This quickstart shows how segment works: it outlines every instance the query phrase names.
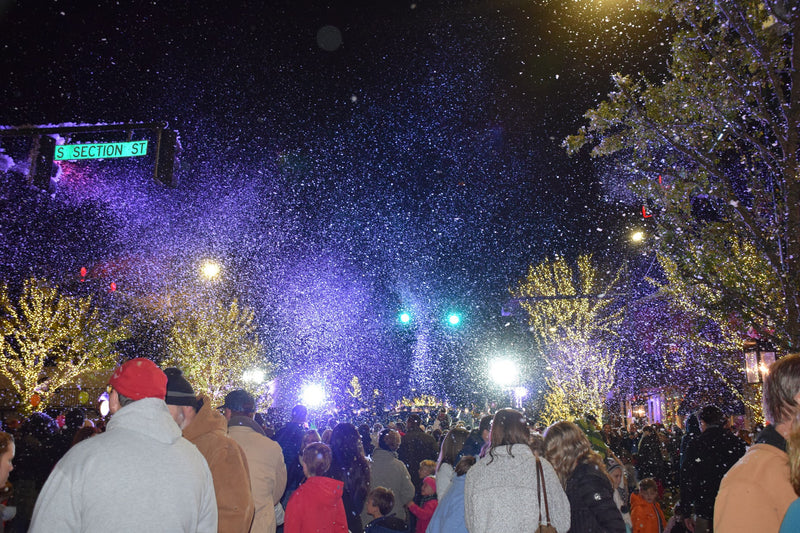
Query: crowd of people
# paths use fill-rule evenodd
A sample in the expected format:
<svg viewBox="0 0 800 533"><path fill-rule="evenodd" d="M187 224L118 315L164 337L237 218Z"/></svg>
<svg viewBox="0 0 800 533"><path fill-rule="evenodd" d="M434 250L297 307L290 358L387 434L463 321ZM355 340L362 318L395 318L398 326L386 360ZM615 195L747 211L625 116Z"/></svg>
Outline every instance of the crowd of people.
<svg viewBox="0 0 800 533"><path fill-rule="evenodd" d="M687 418L683 429L658 425L602 426L590 413L574 421L560 421L545 428L532 426L518 410L502 408L493 414L460 413L443 408L376 419L346 420L329 419L310 423L308 409L295 405L289 420L275 428L256 415L254 398L244 390L232 390L219 407L194 390L178 368L162 369L146 358L133 359L116 368L109 381L109 423L88 421L80 408L68 411L59 422L39 412L0 433L0 531L65 532L77 531L298 532L384 533L580 532L639 533L800 532L800 354L779 358L765 380L763 390L766 426L755 434L734 433L720 407L707 404Z"/></svg>

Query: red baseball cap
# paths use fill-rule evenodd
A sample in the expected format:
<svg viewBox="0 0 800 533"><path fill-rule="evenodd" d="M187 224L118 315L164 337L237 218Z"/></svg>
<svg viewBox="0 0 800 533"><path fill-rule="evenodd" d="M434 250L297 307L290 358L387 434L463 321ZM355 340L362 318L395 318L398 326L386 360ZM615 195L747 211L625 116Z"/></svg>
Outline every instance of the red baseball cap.
<svg viewBox="0 0 800 533"><path fill-rule="evenodd" d="M165 400L168 377L157 365L147 358L134 358L116 368L108 383L121 394L133 400L138 400L151 397Z"/></svg>

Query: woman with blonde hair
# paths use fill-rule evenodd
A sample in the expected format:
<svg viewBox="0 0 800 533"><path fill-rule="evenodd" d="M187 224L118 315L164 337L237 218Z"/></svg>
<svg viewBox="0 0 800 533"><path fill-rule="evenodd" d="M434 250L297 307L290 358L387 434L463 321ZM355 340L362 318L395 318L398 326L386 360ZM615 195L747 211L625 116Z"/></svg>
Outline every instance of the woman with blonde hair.
<svg viewBox="0 0 800 533"><path fill-rule="evenodd" d="M535 530L540 522L546 522L548 514L550 523L560 533L566 533L570 528L570 518L569 503L554 469L547 460L538 458L528 445L530 432L522 413L512 409L502 409L495 414L492 425L490 439L486 453L466 474L464 497L465 522L470 533L518 532ZM537 473L537 460L541 467L541 478ZM549 514L545 509L545 492Z"/></svg>
<svg viewBox="0 0 800 533"><path fill-rule="evenodd" d="M626 533L626 528L621 514L613 499L613 490L601 456L592 450L590 442L579 426L571 422L558 422L547 429L544 436L544 454L555 470L568 498L571 512L571 522L570 533L592 532L597 533Z"/></svg>

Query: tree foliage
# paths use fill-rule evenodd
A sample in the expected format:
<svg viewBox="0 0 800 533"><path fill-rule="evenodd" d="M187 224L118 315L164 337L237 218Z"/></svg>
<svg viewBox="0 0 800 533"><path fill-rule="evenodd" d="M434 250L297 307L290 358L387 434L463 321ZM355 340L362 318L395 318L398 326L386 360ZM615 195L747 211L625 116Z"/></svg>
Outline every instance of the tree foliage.
<svg viewBox="0 0 800 533"><path fill-rule="evenodd" d="M705 293L709 314L732 308L737 310L744 323L756 326L762 333L774 330L781 341L797 345L797 272L796 265L797 193L797 106L792 96L791 55L795 20L778 20L769 9L752 3L656 2L650 6L674 16L683 26L674 39L671 80L656 86L617 76L617 92L588 115L590 126L566 142L574 149L591 140L597 141L593 154L605 155L633 147L633 156L626 159L634 172L651 179L657 173L664 178L660 187L654 179L639 181L634 188L654 206L663 238L661 252L674 272L695 293Z"/></svg>
<svg viewBox="0 0 800 533"><path fill-rule="evenodd" d="M0 375L6 378L19 401L19 409L25 413L46 408L54 392L64 386L73 384L82 376L112 368L116 363L115 343L128 337L128 328L126 322L114 324L102 317L99 310L92 305L91 297L76 297L60 293L59 287L51 287L45 279L27 279L16 304L12 302L7 285L0 288L0 354L3 360L0 370ZM35 394L38 401L31 401Z"/></svg>
<svg viewBox="0 0 800 533"><path fill-rule="evenodd" d="M603 284L590 255L579 256L574 268L562 257L547 260L529 268L528 273L511 292L525 311L539 351L545 360L549 374L546 380L545 406L540 416L545 422L574 418L588 411L601 418L606 395L613 389L616 364L619 354L615 341L616 329L622 321L622 307L613 292L617 277Z"/></svg>
<svg viewBox="0 0 800 533"><path fill-rule="evenodd" d="M669 73L665 80L656 82L620 75L614 77L616 88L598 107L587 112L588 124L563 143L571 153L590 143L593 157L613 155L628 172L632 187L653 214L659 230L661 256L696 305L725 328L723 314L735 309L737 321L771 338L785 349L800 344L800 183L798 176L800 101L800 49L797 8L794 2L731 0L648 0L641 5L675 21Z"/></svg>
<svg viewBox="0 0 800 533"><path fill-rule="evenodd" d="M202 305L197 302L176 317L167 340L168 358L164 361L164 366L175 366L181 369L197 393L206 393L213 403L221 402L226 394L233 389L242 388L269 402L264 384L251 382L244 379L245 371L262 370L268 376L270 368L265 358L265 351L256 331L256 325L253 321L254 313L250 308L241 307L235 299L228 305L212 302Z"/></svg>

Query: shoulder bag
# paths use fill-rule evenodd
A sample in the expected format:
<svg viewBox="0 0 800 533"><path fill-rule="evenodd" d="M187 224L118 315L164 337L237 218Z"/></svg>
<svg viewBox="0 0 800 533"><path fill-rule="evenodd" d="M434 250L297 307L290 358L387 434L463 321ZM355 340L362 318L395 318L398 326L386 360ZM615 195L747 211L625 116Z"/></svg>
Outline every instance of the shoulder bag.
<svg viewBox="0 0 800 533"><path fill-rule="evenodd" d="M556 529L550 522L549 509L546 487L543 471L540 459L536 455L537 485L537 496L539 499L539 525L535 532L536 533L558 533ZM545 513L545 521L542 520L542 507L544 507Z"/></svg>

